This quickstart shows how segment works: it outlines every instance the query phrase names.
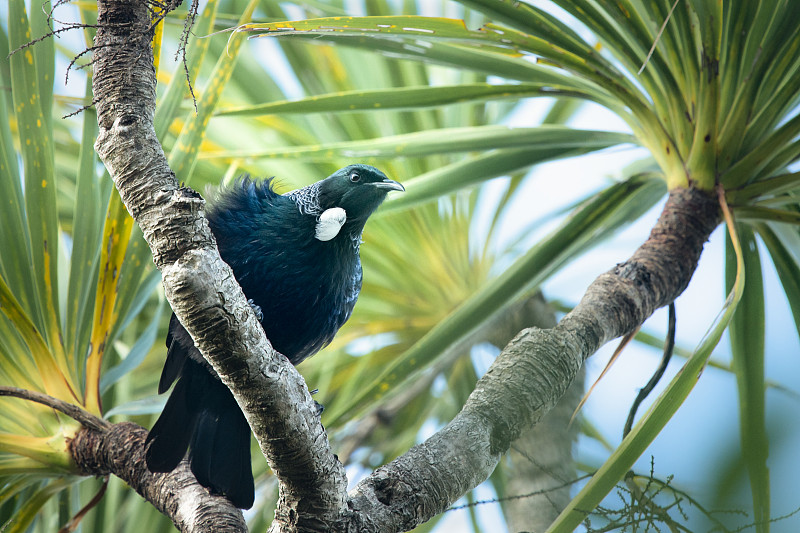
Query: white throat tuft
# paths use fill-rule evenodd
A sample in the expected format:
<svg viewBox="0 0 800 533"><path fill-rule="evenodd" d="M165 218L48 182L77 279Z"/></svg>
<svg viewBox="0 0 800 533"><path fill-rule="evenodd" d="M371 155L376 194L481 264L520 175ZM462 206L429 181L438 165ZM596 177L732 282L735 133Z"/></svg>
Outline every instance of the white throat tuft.
<svg viewBox="0 0 800 533"><path fill-rule="evenodd" d="M326 210L320 214L316 225L315 234L315 238L321 241L329 241L336 237L346 220L346 213L344 209L339 207L335 207Z"/></svg>

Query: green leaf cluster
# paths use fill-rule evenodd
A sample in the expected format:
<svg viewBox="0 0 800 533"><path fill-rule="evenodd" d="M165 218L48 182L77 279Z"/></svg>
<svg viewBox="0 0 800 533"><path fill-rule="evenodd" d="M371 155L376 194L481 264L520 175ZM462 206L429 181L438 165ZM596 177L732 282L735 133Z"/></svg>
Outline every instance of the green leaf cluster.
<svg viewBox="0 0 800 533"><path fill-rule="evenodd" d="M101 416L103 408L100 374L113 366L133 368L151 346L139 346L139 356L122 340L127 324L147 321L153 312L141 313L146 302L151 301L158 276L152 272L149 252L106 175L101 174L92 145L98 129L93 109L87 109L78 117L60 119L75 109L70 101L54 94L55 60L62 55L52 38L26 45L49 31L45 13L40 8L27 12L24 1L11 1L6 25L0 28L0 84L5 90L0 98L0 222L0 384L42 392ZM26 531L43 507L55 505L51 501L56 494L68 505L70 488L79 480L67 448L69 440L81 428L77 422L42 405L3 396L0 411L0 523L5 531ZM109 372L105 389L120 375ZM92 100L89 81L85 83L86 100Z"/></svg>
<svg viewBox="0 0 800 533"><path fill-rule="evenodd" d="M324 41L429 64L435 63L514 80L521 96L555 95L589 100L603 105L626 121L634 135L631 141L648 149L667 188L696 187L720 196L741 220L742 243L734 243L728 262L728 288L732 291L721 316L679 374L633 432L557 522L553 530L571 531L582 517L569 509L590 509L599 503L661 430L688 395L725 329L730 330L741 409L743 458L749 474L758 530L769 529L769 474L766 462L768 445L765 425L764 316L762 268L755 236L759 236L774 260L794 313L797 309L797 214L798 104L800 100L797 54L799 13L785 1L656 1L552 1L567 14L557 17L538 6L493 0L465 0L461 3L489 18L483 25L451 19L376 13L363 17L338 16L244 25L236 29L259 37ZM335 402L330 415L333 424L373 408L388 392L401 390L426 369L455 342L487 320L500 307L548 273L548 264L531 259L535 269L524 270L525 261L547 251L548 238L534 246L501 276L474 293L407 348L401 341L409 329L395 335L397 343L380 351L393 353L366 387L351 374L341 382L349 400L339 407ZM419 111L467 97L484 98L493 93L465 84L442 87L404 87L394 101L386 90L311 96L305 100L241 106L223 114L295 113L302 104L315 113L334 110L344 114L348 97L353 101L352 111L368 109L371 98L377 108L413 109L408 100L417 98ZM406 141L430 139L420 150L434 150L457 138L434 137L436 130L373 140L374 152L359 151L370 142L316 146L311 149L259 151L260 156L335 154L350 149L379 158L416 154ZM453 191L439 177L445 170L432 170L418 178L427 187L436 182L440 193ZM574 240L560 241L565 249L592 230L569 223L561 230L572 233ZM564 21L571 18L590 32L588 40ZM518 266L525 273L524 282L507 292L500 288L515 284ZM394 200L397 210L419 202L413 193L408 200ZM497 131L483 146L493 149L506 132ZM510 98L499 83L494 98ZM458 176L470 174L471 164L464 164ZM633 180L606 191L635 184ZM530 142L527 153L539 146Z"/></svg>
<svg viewBox="0 0 800 533"><path fill-rule="evenodd" d="M179 180L202 191L244 173L277 177L281 191L310 183L355 160L376 165L406 186L407 193L389 199L368 226L362 251L366 281L355 314L330 347L300 368L326 408L322 419L336 448L347 449L350 463L371 469L407 450L431 427L448 421L460 408L479 376L465 340L487 337L487 325L549 278L653 207L668 189L692 186L714 193L719 186L737 221L724 277L731 295L718 319L669 386L558 521L553 530L570 531L611 490L684 402L726 328L730 331L741 407L743 462L748 470L757 518L769 518L769 474L766 464L763 261L768 254L776 268L800 332L800 243L797 192L800 14L787 0L655 0L554 0L549 8L499 0L467 0L435 6L444 18L419 17L417 3L365 0L362 17L348 17L346 2L310 2L291 7L266 0L209 0L196 22L186 50L191 94L182 67L165 60L170 53L160 50L155 128ZM52 93L55 57L73 58L78 52L50 39L15 53L0 68L4 92L0 102L0 383L43 391L102 415L145 417L160 409L153 392L163 356L160 346L168 313L154 291L159 282L145 245L92 152L97 123L91 109L64 121L59 118L74 109L74 99ZM0 524L13 515L8 530L51 529L66 522L97 490L96 482L74 483L64 442L78 427L53 411L5 398L0 413ZM544 200L524 197L533 166L632 144L646 148L651 156L575 204L568 214L553 211ZM169 522L113 479L107 495L81 527L96 530L169 530ZM11 0L5 33L0 36L0 57L47 31L42 12ZM624 120L631 132L577 129L568 125L583 101L603 106ZM527 226L511 239L500 239L504 223L522 201L553 229L533 239ZM258 478L259 504L249 523L259 531L270 521L274 482L267 473ZM541 103L545 118L518 129L505 126L532 99ZM162 48L175 50L186 7L164 19ZM77 3L78 17L91 24L97 11L90 3ZM499 198L482 185L501 176ZM500 475L491 478L499 495L505 493ZM392 419L364 426L385 411ZM564 188L581 177L563 177ZM240 31L215 34L234 25Z"/></svg>

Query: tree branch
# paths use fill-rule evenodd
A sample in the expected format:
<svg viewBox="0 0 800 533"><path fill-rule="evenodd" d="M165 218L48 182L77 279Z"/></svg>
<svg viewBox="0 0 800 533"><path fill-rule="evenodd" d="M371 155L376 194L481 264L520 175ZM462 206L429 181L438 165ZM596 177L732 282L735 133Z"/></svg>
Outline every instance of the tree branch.
<svg viewBox="0 0 800 533"><path fill-rule="evenodd" d="M187 533L198 533L210 531L246 532L247 528L241 512L223 497L210 495L195 479L185 458L174 471L168 474L152 473L147 470L144 457L144 444L148 431L133 423L124 422L113 425L103 432L87 429L80 430L70 444L70 450L78 468L83 475L105 476L112 473L123 480L160 511L169 517L180 531Z"/></svg>
<svg viewBox="0 0 800 533"><path fill-rule="evenodd" d="M203 199L191 189L178 187L154 132L155 78L150 45L153 33L146 4L137 0L99 0L93 84L99 127L95 149L106 166L129 212L140 226L162 274L166 297L180 320L223 381L230 387L248 420L271 467L280 480L280 517L292 523L308 518L314 525L335 518L345 499L346 481L343 467L332 453L304 381L287 359L272 349L229 268L221 259L203 213Z"/></svg>
<svg viewBox="0 0 800 533"><path fill-rule="evenodd" d="M108 421L97 417L93 414L86 411L78 406L39 392L8 386L0 386L0 396L7 396L14 397L42 404L61 412L79 422L84 426L95 431L105 431L112 425Z"/></svg>
<svg viewBox="0 0 800 533"><path fill-rule="evenodd" d="M410 529L446 509L457 498L487 478L512 440L542 417L564 393L585 358L607 341L631 331L660 307L669 303L684 290L694 271L703 246L718 220L717 204L707 193L695 190L673 191L649 240L630 259L596 279L579 305L552 330L525 329L507 346L478 385L460 414L432 438L370 475L346 498L344 469L332 454L303 379L284 357L272 350L226 263L222 263L202 212L203 199L192 190L178 188L153 130L155 80L150 47L151 31L146 6L135 0L99 0L94 83L100 131L95 148L108 169L127 208L142 229L158 267L162 270L166 295L177 316L239 402L280 484L280 502L270 531L394 531ZM194 484L158 490L152 477L143 476L144 490L155 490L153 501L161 501L163 490L194 491ZM181 468L166 477L185 480ZM178 512L159 503L163 513Z"/></svg>
<svg viewBox="0 0 800 533"><path fill-rule="evenodd" d="M657 309L673 301L687 286L696 267L704 244L719 221L719 208L713 195L694 189L673 190L649 238L629 259L597 278L589 287L580 303L551 330L528 329L521 332L501 353L473 391L463 409L452 422L425 442L380 469L362 481L351 494L337 530L346 531L390 531L409 530L443 511L458 498L488 477L503 454L524 429L536 424L561 398L585 359L606 342L626 334L642 323Z"/></svg>

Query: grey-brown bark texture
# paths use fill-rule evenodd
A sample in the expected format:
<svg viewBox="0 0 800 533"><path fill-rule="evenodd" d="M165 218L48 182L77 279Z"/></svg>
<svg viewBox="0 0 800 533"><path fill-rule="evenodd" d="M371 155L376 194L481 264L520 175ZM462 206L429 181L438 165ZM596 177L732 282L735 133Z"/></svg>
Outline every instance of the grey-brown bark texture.
<svg viewBox="0 0 800 533"><path fill-rule="evenodd" d="M303 380L283 356L272 350L229 268L220 258L212 235L202 214L203 200L193 190L178 188L154 132L155 80L150 43L152 33L147 6L143 1L98 1L98 29L95 41L93 86L100 130L95 147L116 185L124 203L142 229L158 267L162 271L165 293L176 314L224 381L232 387L274 472L281 478L280 516L292 523L299 514L313 523L335 516L345 499L345 470L332 453Z"/></svg>
<svg viewBox="0 0 800 533"><path fill-rule="evenodd" d="M138 0L99 0L98 29L94 53L94 89L100 131L95 148L108 169L127 208L141 227L162 275L166 295L178 317L239 402L280 485L278 509L270 531L398 531L410 529L446 509L456 499L488 477L513 440L538 421L554 406L573 380L584 359L605 342L631 331L656 309L671 302L687 286L708 236L718 222L718 210L713 196L699 190L673 190L650 239L630 259L596 279L579 305L553 329L525 329L506 347L480 382L459 415L447 426L424 443L371 474L347 496L344 469L332 453L303 380L286 359L272 350L228 267L221 260L202 213L203 199L191 190L178 188L153 130L155 79L149 43L152 35L146 4ZM100 453L85 433L74 441L72 451L88 465L85 449ZM158 482L132 485L152 502L160 501ZM191 530L167 505L157 504L184 531L204 529L195 521ZM127 449L133 458L144 439L133 439ZM200 489L189 480L175 481L185 491Z"/></svg>
<svg viewBox="0 0 800 533"><path fill-rule="evenodd" d="M582 368L564 396L557 403L538 423L522 433L512 444L508 453L509 467L509 477L505 493L512 498L502 503L509 532L521 532L540 533L545 531L566 507L570 500L571 489L576 476L576 468L572 452L574 443L578 436L579 421L569 422L583 395L585 370ZM514 497L522 495L532 495L528 497Z"/></svg>
<svg viewBox="0 0 800 533"><path fill-rule="evenodd" d="M509 532L543 532L554 521L569 502L572 483L576 476L576 468L573 459L573 446L578 434L579 422L570 423L584 391L584 368L581 368L566 393L551 410L537 424L522 432L519 438L512 443L506 457L502 462L507 480L505 495L508 499L501 503ZM557 322L553 311L539 294L524 301L504 323L493 328L492 344L500 348L504 346L522 329L531 325L541 328L553 328Z"/></svg>
<svg viewBox="0 0 800 533"><path fill-rule="evenodd" d="M87 429L81 430L71 442L70 447L74 459L79 469L86 475L104 476L112 473L120 478L150 502L160 511L170 517L181 531L223 531L231 533L248 531L241 512L230 504L225 498L211 495L197 483L185 460L170 474L151 473L146 469L144 455L144 444L147 434L146 430L132 423L120 423L103 432Z"/></svg>
<svg viewBox="0 0 800 533"><path fill-rule="evenodd" d="M706 192L688 189L671 191L663 211L648 240L631 257L594 281L579 304L552 329L526 329L509 343L477 385L462 411L449 425L425 442L376 472L358 485L350 499L351 508L361 512L353 521L368 531L379 530L377 520L393 526L386 531L409 529L447 508L449 504L489 475L503 453L522 431L539 421L563 395L585 359L608 341L631 332L658 308L674 300L686 287L697 264L705 242L719 221L719 210L714 197Z"/></svg>

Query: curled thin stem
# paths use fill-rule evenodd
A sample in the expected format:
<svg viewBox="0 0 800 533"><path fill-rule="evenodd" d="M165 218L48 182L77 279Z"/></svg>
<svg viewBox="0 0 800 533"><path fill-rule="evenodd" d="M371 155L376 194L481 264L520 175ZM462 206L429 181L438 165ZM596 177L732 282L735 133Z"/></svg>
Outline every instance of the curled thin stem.
<svg viewBox="0 0 800 533"><path fill-rule="evenodd" d="M84 426L95 431L103 432L110 428L112 424L75 405L51 396L38 392L14 387L4 386L0 386L0 396L9 396L31 401L45 405L63 413L79 422Z"/></svg>

